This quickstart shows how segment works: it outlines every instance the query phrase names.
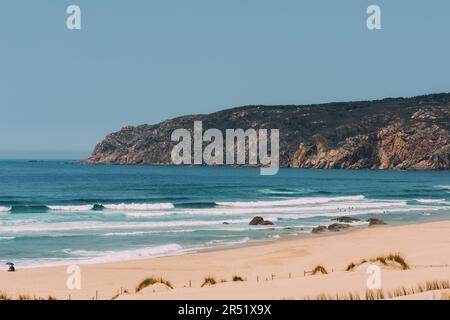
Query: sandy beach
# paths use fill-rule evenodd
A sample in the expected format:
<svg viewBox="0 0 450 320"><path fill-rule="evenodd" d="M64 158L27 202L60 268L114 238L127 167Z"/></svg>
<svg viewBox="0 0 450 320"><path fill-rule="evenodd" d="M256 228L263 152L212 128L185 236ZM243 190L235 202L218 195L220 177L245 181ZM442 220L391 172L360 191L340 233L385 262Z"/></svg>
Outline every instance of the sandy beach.
<svg viewBox="0 0 450 320"><path fill-rule="evenodd" d="M400 253L410 267L407 271L394 263L383 264L379 262L373 262L381 268L381 287L386 299L389 294L400 288L413 288L431 281L450 281L450 220L432 223L396 226L358 228L344 233L333 233L305 238L289 238L237 248L142 260L90 265L80 265L81 275L81 290L71 290L67 289L67 267L63 266L42 268L20 269L13 273L0 271L0 291L12 298L16 298L20 295L39 298L54 297L58 299L160 299L315 299L322 295L333 297L354 293L363 298L367 288L367 263L357 266L351 271L346 271L349 264L393 253ZM439 290L412 291L401 298L440 299L449 290ZM170 281L173 290L162 284L152 285L135 294L135 289L143 279L154 276ZM312 275L307 272L320 265L329 273ZM202 286L205 277L214 278L218 284ZM232 281L233 276L241 277L243 281Z"/></svg>

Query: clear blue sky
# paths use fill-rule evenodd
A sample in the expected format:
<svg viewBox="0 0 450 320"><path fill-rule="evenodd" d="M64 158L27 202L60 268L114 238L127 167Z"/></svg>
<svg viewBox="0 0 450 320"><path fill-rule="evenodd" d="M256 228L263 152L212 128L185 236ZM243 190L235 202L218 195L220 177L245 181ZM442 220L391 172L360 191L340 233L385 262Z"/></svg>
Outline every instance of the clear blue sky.
<svg viewBox="0 0 450 320"><path fill-rule="evenodd" d="M81 157L87 155L105 135L130 124L156 123L175 116L196 113L207 113L234 106L250 104L300 104L332 101L369 99L450 91L450 0L417 1L411 0L307 0L177 0L142 1L134 0L7 0L0 3L0 157ZM369 31L366 27L366 9L369 4L379 4L382 10L382 31ZM82 31L66 30L66 7L75 3L82 8Z"/></svg>

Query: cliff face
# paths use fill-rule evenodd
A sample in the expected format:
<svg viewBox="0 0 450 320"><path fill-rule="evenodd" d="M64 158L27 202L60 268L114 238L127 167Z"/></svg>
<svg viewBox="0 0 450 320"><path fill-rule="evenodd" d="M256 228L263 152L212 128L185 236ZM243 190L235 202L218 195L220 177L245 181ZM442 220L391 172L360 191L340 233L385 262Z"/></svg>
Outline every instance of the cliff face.
<svg viewBox="0 0 450 320"><path fill-rule="evenodd" d="M280 129L280 166L285 167L318 168L339 168L358 169L362 168L385 169L450 170L450 94L437 94L411 98L391 98L383 100L300 106L250 106L231 109L205 115L193 115L176 118L154 125L129 126L109 135L96 146L91 157L84 162L91 163L140 164L171 164L171 151L175 143L171 142L171 134L175 129L184 128L192 131L194 120L203 120L203 129L216 128L225 132L225 129Z"/></svg>

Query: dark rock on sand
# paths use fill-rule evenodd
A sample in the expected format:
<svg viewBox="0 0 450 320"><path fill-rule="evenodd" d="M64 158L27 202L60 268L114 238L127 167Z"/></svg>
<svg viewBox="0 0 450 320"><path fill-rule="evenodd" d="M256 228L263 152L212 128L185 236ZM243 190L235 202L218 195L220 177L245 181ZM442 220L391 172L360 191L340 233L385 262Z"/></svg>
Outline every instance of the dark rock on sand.
<svg viewBox="0 0 450 320"><path fill-rule="evenodd" d="M319 226L317 227L312 229L312 233L314 234L323 233L321 232L326 232L328 230L326 226Z"/></svg>
<svg viewBox="0 0 450 320"><path fill-rule="evenodd" d="M350 223L360 221L360 219L350 217L346 216L341 216L343 217L339 217L332 220L335 221L337 221L343 223Z"/></svg>
<svg viewBox="0 0 450 320"><path fill-rule="evenodd" d="M257 216L250 221L249 225L273 225L274 223L270 221L262 219L264 218Z"/></svg>
<svg viewBox="0 0 450 320"><path fill-rule="evenodd" d="M337 232L342 230L345 229L347 229L351 226L347 224L345 224L335 223L328 226L328 230L331 231Z"/></svg>
<svg viewBox="0 0 450 320"><path fill-rule="evenodd" d="M385 225L388 224L384 221L380 219L374 218L372 218L367 220L369 222L369 226L380 225Z"/></svg>

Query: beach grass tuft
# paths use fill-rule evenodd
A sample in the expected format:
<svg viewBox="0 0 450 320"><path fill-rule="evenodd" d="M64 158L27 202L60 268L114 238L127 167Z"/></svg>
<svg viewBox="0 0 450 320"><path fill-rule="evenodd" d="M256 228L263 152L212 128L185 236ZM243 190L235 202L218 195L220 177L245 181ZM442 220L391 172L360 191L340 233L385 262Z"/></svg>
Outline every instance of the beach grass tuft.
<svg viewBox="0 0 450 320"><path fill-rule="evenodd" d="M170 281L166 280L161 277L156 277L152 276L143 280L136 288L135 291L137 293L149 286L159 283L163 284L172 289L174 288L171 283Z"/></svg>
<svg viewBox="0 0 450 320"><path fill-rule="evenodd" d="M1 291L0 292L0 300L11 300L11 298L5 293Z"/></svg>
<svg viewBox="0 0 450 320"><path fill-rule="evenodd" d="M318 295L315 299L316 300L361 300L359 293L355 292L349 292L351 293L343 294L336 294L335 296L323 293ZM306 300L311 300L313 299L309 296L304 299Z"/></svg>
<svg viewBox="0 0 450 320"><path fill-rule="evenodd" d="M118 298L123 294L127 294L129 293L128 289L124 288L126 289L121 288L120 290L118 289L116 294L110 299L112 300L116 300Z"/></svg>
<svg viewBox="0 0 450 320"><path fill-rule="evenodd" d="M207 285L215 285L217 282L215 278L210 276L209 277L205 277L203 282L201 286L202 287L206 286Z"/></svg>
<svg viewBox="0 0 450 320"><path fill-rule="evenodd" d="M385 299L385 296L382 290L380 289L376 290L366 290L365 296L365 300L380 300Z"/></svg>
<svg viewBox="0 0 450 320"><path fill-rule="evenodd" d="M311 275L315 275L320 273L321 274L328 274L328 272L325 267L321 266L323 265L319 265L315 267L311 273Z"/></svg>
<svg viewBox="0 0 450 320"><path fill-rule="evenodd" d="M421 293L425 292L443 290L450 289L450 282L447 280L434 280L419 284L414 287L408 288L404 286L396 288L386 293L381 289L375 290L366 290L365 294L364 296L365 300L381 300L389 298L390 299L412 295ZM328 294L322 293L316 296L314 300L361 300L361 296L357 293L337 294L335 296ZM446 292L441 294L441 299L450 299L450 293ZM309 295L303 299L308 300L312 299Z"/></svg>
<svg viewBox="0 0 450 320"><path fill-rule="evenodd" d="M346 271L352 271L357 267L365 263L373 263L378 262L384 265L389 265L390 263L394 263L398 264L401 268L403 270L407 270L411 268L404 258L400 253L391 253L391 254L380 256L374 258L368 259L362 259L360 262L356 263L352 262L347 266Z"/></svg>
<svg viewBox="0 0 450 320"><path fill-rule="evenodd" d="M232 281L237 282L247 281L246 280L246 279L240 276L236 275L235 274L232 278Z"/></svg>
<svg viewBox="0 0 450 320"><path fill-rule="evenodd" d="M426 291L437 290L450 289L450 283L448 280L442 281L438 281L434 280L436 281L429 281L425 283L425 287Z"/></svg>
<svg viewBox="0 0 450 320"><path fill-rule="evenodd" d="M19 294L16 299L17 300L24 301L33 300L37 300L41 301L46 300L57 300L57 298L53 296L50 295L46 298L33 296L26 294ZM0 300L2 300L1 297Z"/></svg>
<svg viewBox="0 0 450 320"><path fill-rule="evenodd" d="M111 299L111 300L115 300L121 295L119 293L115 294Z"/></svg>

